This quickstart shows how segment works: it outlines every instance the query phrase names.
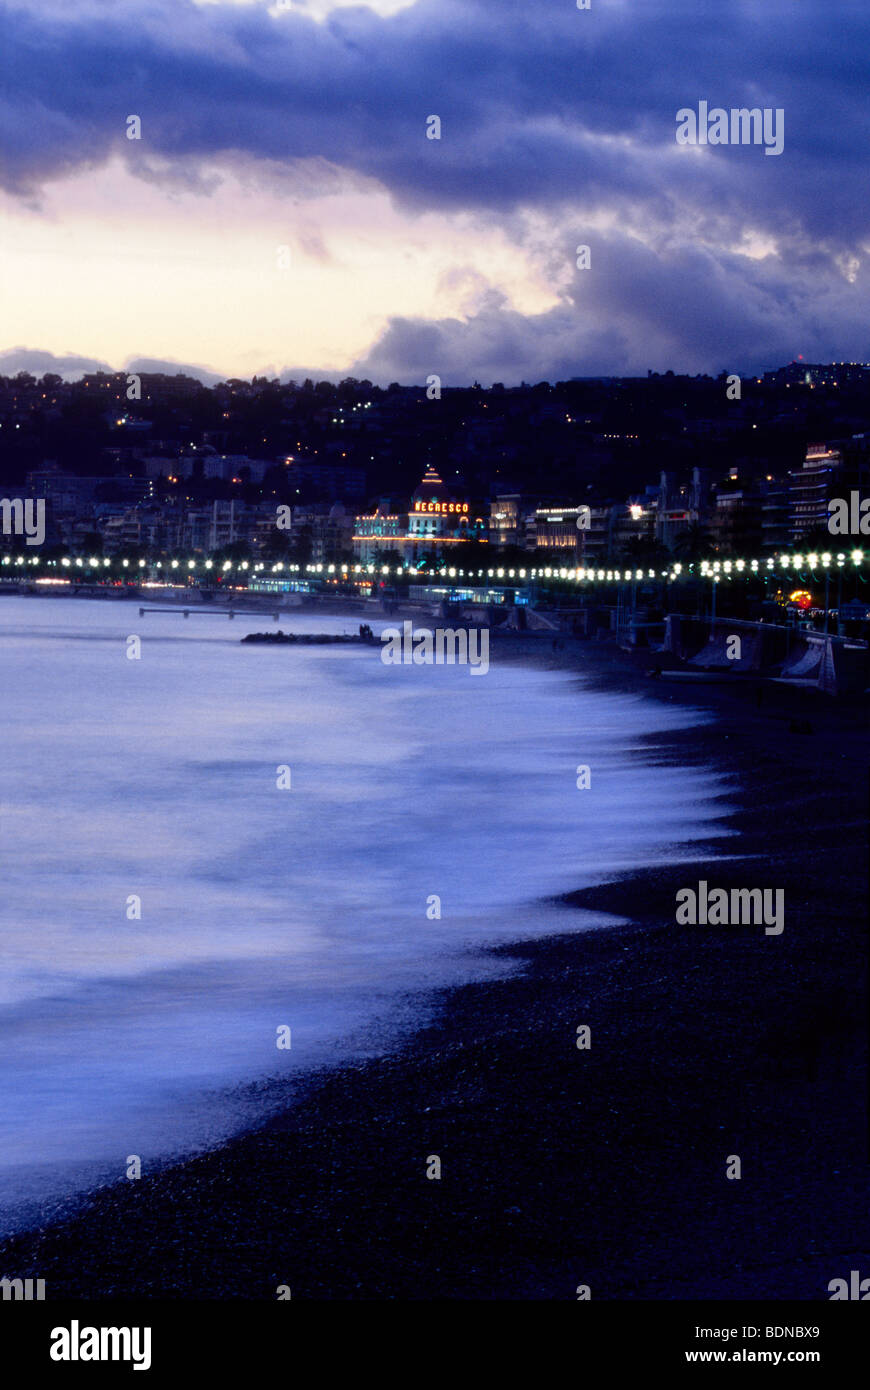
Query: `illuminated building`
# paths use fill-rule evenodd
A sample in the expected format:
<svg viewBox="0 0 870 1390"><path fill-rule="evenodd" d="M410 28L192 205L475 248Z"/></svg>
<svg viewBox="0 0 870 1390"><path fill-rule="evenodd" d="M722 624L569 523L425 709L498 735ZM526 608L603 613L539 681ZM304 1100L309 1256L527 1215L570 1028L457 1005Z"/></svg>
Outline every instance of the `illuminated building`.
<svg viewBox="0 0 870 1390"><path fill-rule="evenodd" d="M407 536L407 516L386 512L376 509L373 513L355 517L353 538L352 542L355 558L362 565L375 564L381 553L395 548L402 554L401 543Z"/></svg>
<svg viewBox="0 0 870 1390"><path fill-rule="evenodd" d="M407 513L388 513L377 509L373 514L356 517L353 542L355 553L362 564L376 563L380 552L396 550L406 566L414 566L424 558L440 559L448 556L452 547L462 541L479 539L484 526L483 519L472 514L471 504L466 500L455 496L446 486L435 469L430 466L413 495Z"/></svg>
<svg viewBox="0 0 870 1390"><path fill-rule="evenodd" d="M828 519L828 500L836 490L837 480L843 461L841 452L837 449L829 449L824 444L808 446L802 469L790 471L789 500L789 541L796 545L805 533L818 529L827 529Z"/></svg>
<svg viewBox="0 0 870 1390"><path fill-rule="evenodd" d="M571 563L578 563L583 553L583 530L587 528L590 517L589 507L577 506L541 508L536 509L534 526L536 549L558 552L560 556L570 559Z"/></svg>

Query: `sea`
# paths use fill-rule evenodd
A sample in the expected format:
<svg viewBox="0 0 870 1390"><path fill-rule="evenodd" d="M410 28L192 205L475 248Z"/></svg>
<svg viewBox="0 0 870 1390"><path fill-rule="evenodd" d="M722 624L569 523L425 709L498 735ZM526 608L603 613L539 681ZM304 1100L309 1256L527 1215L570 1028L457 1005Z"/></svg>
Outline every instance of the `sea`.
<svg viewBox="0 0 870 1390"><path fill-rule="evenodd" d="M256 1124L324 1068L383 1054L405 1041L438 1010L442 987L508 974L522 963L487 948L557 932L607 929L618 919L565 907L558 896L664 860L693 859L696 838L722 834L730 783L711 768L673 766L662 745L670 731L705 720L701 712L632 694L604 693L578 674L494 662L483 676L464 666L387 666L378 647L242 645L245 633L277 629L271 617L203 609L139 613L137 601L2 595L0 599L0 1231L9 1232L62 1214L96 1187L160 1168ZM281 628L298 632L355 632L360 619L321 616L308 610L281 616ZM589 788L578 788L579 766L590 768Z"/></svg>

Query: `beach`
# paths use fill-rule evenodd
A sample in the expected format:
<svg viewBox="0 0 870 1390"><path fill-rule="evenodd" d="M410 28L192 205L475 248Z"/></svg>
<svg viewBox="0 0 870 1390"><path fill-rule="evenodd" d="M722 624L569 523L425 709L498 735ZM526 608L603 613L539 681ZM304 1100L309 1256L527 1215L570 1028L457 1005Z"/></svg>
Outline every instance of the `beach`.
<svg viewBox="0 0 870 1390"><path fill-rule="evenodd" d="M593 1299L826 1299L829 1280L869 1265L866 1062L868 726L862 706L771 683L682 689L644 675L645 660L599 644L494 638L492 660L582 670L604 691L692 704L714 720L654 736L654 757L677 769L714 765L734 781L725 822L734 838L693 843L699 864L667 862L562 897L566 932L489 949L515 973L422 993L427 1024L383 1054L293 1079L267 1122L184 1163L97 1191L71 1218L17 1235L0 1247L5 1273L46 1279L48 1298L276 1299L280 1287L305 1300L573 1300L584 1285ZM760 926L676 926L674 893L701 878L723 885L774 886L785 891L785 931L769 937ZM623 917L627 924L574 933L569 924L579 908ZM726 1164L738 1155L741 1180L726 1179ZM591 1028L591 1047L577 1049L577 1029ZM426 1178L432 1155L440 1158L440 1179Z"/></svg>

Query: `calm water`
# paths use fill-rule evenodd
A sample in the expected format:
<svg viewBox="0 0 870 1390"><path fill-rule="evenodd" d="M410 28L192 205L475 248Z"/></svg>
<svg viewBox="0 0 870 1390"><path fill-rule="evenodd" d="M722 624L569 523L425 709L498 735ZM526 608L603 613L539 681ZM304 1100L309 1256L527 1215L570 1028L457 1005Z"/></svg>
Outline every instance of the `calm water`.
<svg viewBox="0 0 870 1390"><path fill-rule="evenodd" d="M0 1191L5 1227L32 1218L35 1199L58 1199L90 1184L123 1176L128 1155L141 1155L144 1169L170 1156L224 1138L267 1106L265 1081L382 1048L423 1017L417 990L503 971L479 952L486 944L613 921L542 904L540 899L682 851L689 837L711 830L722 811L723 782L711 773L649 766L638 739L694 720L692 714L629 696L600 696L561 674L501 667L472 678L467 668L385 667L375 649L242 648L243 633L273 627L269 619L139 614L133 603L0 597L0 673L3 719L0 831L2 962L0 973ZM282 617L285 630L354 631L355 620ZM574 770L581 761L592 767L592 790L577 791ZM127 660L125 638L142 636L142 660ZM276 1049L278 1026L292 1027L292 1050ZM280 764L292 768L292 791L275 787ZM142 920L127 920L130 894L142 897ZM441 897L441 921L425 915L431 894Z"/></svg>

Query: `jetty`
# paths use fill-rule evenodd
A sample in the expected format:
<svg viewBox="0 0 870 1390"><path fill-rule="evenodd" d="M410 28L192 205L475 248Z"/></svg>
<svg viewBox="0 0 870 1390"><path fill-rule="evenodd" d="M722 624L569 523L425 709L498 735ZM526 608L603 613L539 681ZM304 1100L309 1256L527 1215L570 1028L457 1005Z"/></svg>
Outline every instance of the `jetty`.
<svg viewBox="0 0 870 1390"><path fill-rule="evenodd" d="M369 645L378 644L379 640L367 624L362 624L357 634L293 633L285 633L280 629L276 632L249 633L240 640L244 643L315 645Z"/></svg>
<svg viewBox="0 0 870 1390"><path fill-rule="evenodd" d="M277 609L254 609L246 607L235 608L215 607L193 607L175 604L162 606L139 607L139 617L149 614L162 613L180 614L186 619L191 616L221 617L231 620L237 616L248 617L253 614L272 617L274 621L278 621L281 612Z"/></svg>

